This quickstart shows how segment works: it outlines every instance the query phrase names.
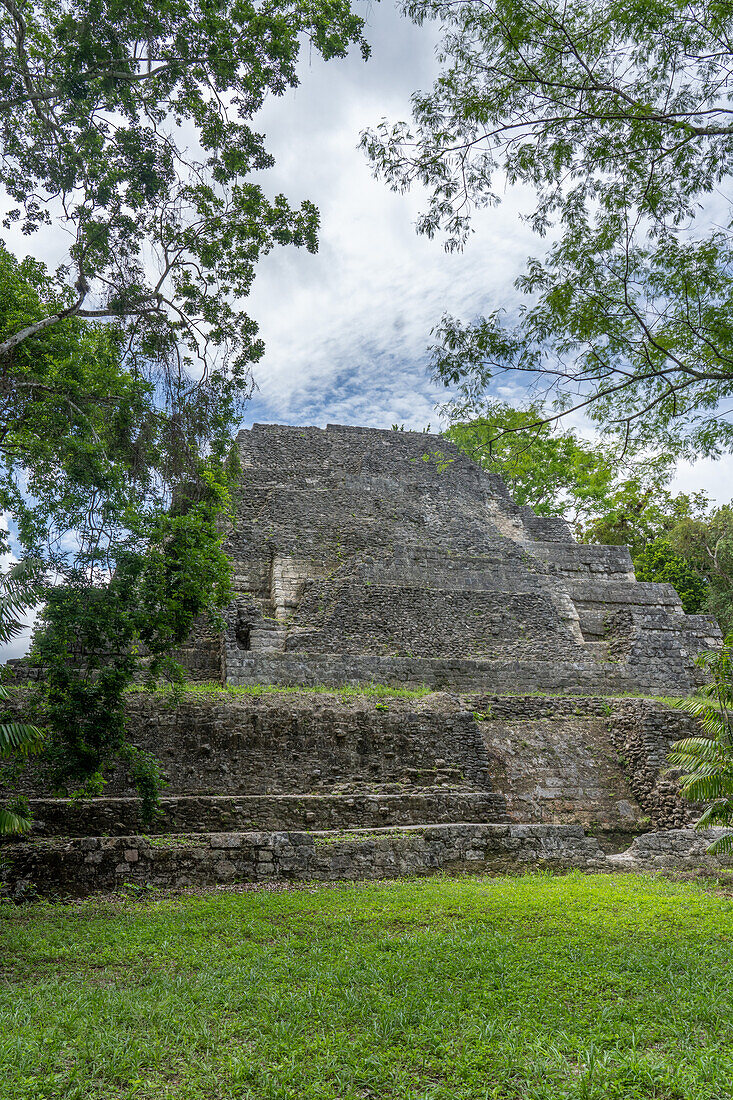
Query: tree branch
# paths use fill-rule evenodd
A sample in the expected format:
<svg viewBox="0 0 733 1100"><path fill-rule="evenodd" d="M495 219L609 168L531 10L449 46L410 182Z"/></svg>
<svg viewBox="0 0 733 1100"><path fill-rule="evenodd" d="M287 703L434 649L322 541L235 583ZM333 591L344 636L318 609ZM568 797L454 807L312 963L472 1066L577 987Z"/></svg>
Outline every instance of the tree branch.
<svg viewBox="0 0 733 1100"><path fill-rule="evenodd" d="M55 314L48 316L33 324L27 326L0 343L0 359L7 357L13 350L26 340L67 318L78 314L85 315L81 311L81 307L88 293L88 289L85 284L80 291L77 301L71 306Z"/></svg>

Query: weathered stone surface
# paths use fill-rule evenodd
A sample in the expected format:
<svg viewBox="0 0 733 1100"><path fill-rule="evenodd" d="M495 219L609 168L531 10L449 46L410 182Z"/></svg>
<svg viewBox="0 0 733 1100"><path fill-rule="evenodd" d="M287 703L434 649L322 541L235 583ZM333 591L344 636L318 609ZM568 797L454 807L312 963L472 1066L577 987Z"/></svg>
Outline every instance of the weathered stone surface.
<svg viewBox="0 0 733 1100"><path fill-rule="evenodd" d="M165 796L161 803L161 816L151 824L144 825L140 817L140 801L134 797L101 797L84 801L52 798L29 800L34 819L33 836L83 836L96 834L125 835L140 830L153 833L204 832L214 829L298 829L321 830L408 824L495 821L507 819L503 796L493 792L452 790L439 787L427 787L411 793L397 793L376 789L363 793L344 794L223 796L203 795Z"/></svg>
<svg viewBox="0 0 733 1100"><path fill-rule="evenodd" d="M342 833L253 832L236 834L192 834L154 839L141 836L106 838L91 852L83 839L40 839L33 843L15 843L5 847L10 888L18 881L34 881L45 894L85 894L93 890L113 890L127 883L145 883L159 887L212 884L221 881L322 880L394 877L407 874L426 874L441 870L500 871L540 865L555 869L602 866L605 857L596 840L585 836L580 826L530 826L450 824Z"/></svg>
<svg viewBox="0 0 733 1100"><path fill-rule="evenodd" d="M538 517L513 503L499 478L485 473L440 436L330 426L327 430L256 425L236 439L243 472L227 547L233 562L235 594L222 635L202 620L179 655L194 679L293 687L374 683L430 689L420 698L283 692L187 695L177 705L143 693L130 697L126 716L130 739L162 760L169 781L160 819L141 836L140 805L122 772L110 776L104 798L81 802L56 797L42 762L29 769L21 786L37 818L33 843L4 845L16 878L33 878L44 891L84 892L129 881L168 885L287 877L320 879L370 877L447 869L500 870L535 864L557 867L711 865L696 836L683 829L675 841L645 840L620 857L606 857L601 847L625 847L640 830L683 827L695 817L664 770L670 743L691 730L690 718L654 699L617 698L623 692L684 695L699 680L694 655L720 640L716 625L705 616L685 616L672 586L636 582L626 548L577 545L563 519ZM22 692L11 706L23 709Z"/></svg>
<svg viewBox="0 0 733 1100"><path fill-rule="evenodd" d="M655 700L599 698L438 694L412 699L269 693L261 696L205 695L186 699L175 708L156 696L133 695L128 708L128 727L134 743L155 753L165 764L169 782L162 805L163 815L153 832L267 829L331 829L469 821L580 824L599 830L635 832L646 826L678 826L691 820L692 808L680 803L674 782L662 774L671 741L690 731L689 717ZM125 834L140 829L139 804L123 773L111 776L104 798L83 801L53 798L51 782L37 768L26 775L24 789L31 796L37 835Z"/></svg>
<svg viewBox="0 0 733 1100"><path fill-rule="evenodd" d="M626 851L608 856L609 869L618 870L716 873L720 871L733 869L733 856L712 854L707 851L713 841L728 831L720 828L697 831L691 828L657 832L650 832L637 837Z"/></svg>
<svg viewBox="0 0 733 1100"><path fill-rule="evenodd" d="M575 869L594 871L698 871L713 873L733 866L732 860L708 855L705 850L712 837L685 830L648 834L635 840L628 852L607 856L595 838L585 836L581 826L450 824L340 833L254 832L235 834L194 834L155 838L135 836L102 839L92 851L85 839L42 839L32 843L15 843L4 848L10 890L23 882L34 882L45 896L82 896L96 890L112 891L131 884L170 888L211 885L224 882L290 881L322 881L393 878L404 875L425 875L439 872L510 873L539 868L560 871Z"/></svg>
<svg viewBox="0 0 733 1100"><path fill-rule="evenodd" d="M237 520L226 544L235 564L236 595L221 650L221 667L229 683L348 683L373 679L383 683L424 682L437 689L514 691L683 692L696 682L695 653L720 637L714 622L703 616L685 616L672 586L637 583L625 548L578 546L563 520L541 518L511 501L500 479L481 470L441 436L330 426L326 429L257 425L237 437L243 479L237 498Z"/></svg>

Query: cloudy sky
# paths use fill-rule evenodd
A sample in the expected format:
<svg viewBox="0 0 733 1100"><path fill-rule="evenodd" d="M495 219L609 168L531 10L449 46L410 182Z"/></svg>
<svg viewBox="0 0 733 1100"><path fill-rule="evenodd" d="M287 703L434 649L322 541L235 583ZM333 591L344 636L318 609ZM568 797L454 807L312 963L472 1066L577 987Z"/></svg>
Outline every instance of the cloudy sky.
<svg viewBox="0 0 733 1100"><path fill-rule="evenodd" d="M307 196L321 212L320 252L315 256L296 250L279 250L262 261L247 309L259 323L268 349L256 372L258 387L244 424L256 421L324 425L329 422L390 427L394 422L419 429L436 420L435 403L446 395L431 383L426 368L430 331L446 310L466 319L501 305L510 309L519 299L512 285L526 258L541 246L520 219L532 197L509 191L500 207L476 215L473 237L462 254L446 254L440 241L417 236L413 225L424 200L419 191L399 196L373 178L365 156L358 146L360 132L386 118L393 121L409 118L411 93L428 87L437 71L434 26L415 27L388 2L359 7L365 13L372 56L365 64L358 55L325 64L317 55L304 62L300 88L270 102L258 121L278 162L262 179L274 192L282 190L293 202ZM732 495L733 460L680 466L677 489L705 489L721 503Z"/></svg>
<svg viewBox="0 0 733 1100"><path fill-rule="evenodd" d="M417 28L387 2L360 8L367 16L367 36L374 52L366 63L358 56L326 63L315 57L303 66L301 87L268 105L257 127L264 130L278 166L262 177L273 190L281 190L293 201L308 196L320 209L322 226L319 255L281 249L262 262L248 307L259 323L268 349L257 371L259 391L249 410L248 424L255 420L319 424L330 422L387 426L398 423L420 428L435 420L434 405L438 394L426 375L426 352L431 329L446 310L471 317L491 305L513 300L512 282L532 242L517 218L518 199L511 195L504 207L477 221L475 239L463 254L447 255L440 241L418 237L413 229L422 195L395 195L381 182L373 179L364 154L358 148L360 132L385 117L393 120L409 118L411 92L429 85L435 72L433 27Z"/></svg>
<svg viewBox="0 0 733 1100"><path fill-rule="evenodd" d="M279 249L262 261L246 309L258 322L268 350L256 370L258 389L248 409L245 427L256 421L324 425L329 422L389 427L395 423L419 429L436 422L435 403L446 395L430 383L426 368L430 331L446 310L466 320L501 305L511 309L518 299L512 285L526 257L541 246L521 222L520 213L529 208L529 197L510 191L501 206L476 216L473 237L463 253L446 254L440 241L416 236L413 223L423 204L420 192L398 196L372 177L366 158L358 147L360 132L386 118L392 121L409 118L411 93L428 87L437 71L434 26L416 27L387 2L356 6L366 17L372 57L365 63L357 53L344 61L323 62L319 55L303 56L300 87L267 104L255 125L265 133L277 166L261 177L270 194L282 192L295 204L306 197L317 204L321 215L320 250L316 256L297 249ZM681 466L675 487L681 490L704 489L721 504L733 496L733 460ZM16 252L30 248L50 265L61 259L68 244L61 234L6 241Z"/></svg>
<svg viewBox="0 0 733 1100"><path fill-rule="evenodd" d="M435 402L447 396L430 382L426 367L431 330L446 311L467 319L500 305L512 309L518 298L513 286L526 257L542 247L519 217L531 207L531 195L509 190L500 206L476 215L473 236L463 253L446 254L441 241L418 236L414 229L416 215L425 204L419 190L406 196L392 193L383 182L374 179L364 153L358 148L360 132L382 120L409 119L411 93L429 87L437 71L435 25L417 27L399 13L391 0L380 3L354 1L364 18L373 56L365 63L358 52L346 59L324 63L317 53L303 52L300 87L268 102L255 122L276 159L276 167L260 176L270 195L283 192L294 205L306 197L317 204L322 218L319 254L281 247L260 262L252 294L243 305L259 325L268 350L256 369L257 391L247 411L245 427L255 421L325 425L330 422L390 427L394 422L418 429L436 423ZM64 259L69 240L56 228L26 238L6 234L8 244L18 253L31 249L51 266ZM707 487L717 498L729 500L733 462L682 470L680 487Z"/></svg>

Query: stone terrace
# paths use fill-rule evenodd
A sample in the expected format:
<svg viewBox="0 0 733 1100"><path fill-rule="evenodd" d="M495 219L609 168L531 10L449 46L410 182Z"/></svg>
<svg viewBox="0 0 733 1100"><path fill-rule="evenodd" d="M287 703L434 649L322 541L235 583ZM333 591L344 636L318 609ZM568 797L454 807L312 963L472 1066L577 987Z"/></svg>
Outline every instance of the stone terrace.
<svg viewBox="0 0 733 1100"><path fill-rule="evenodd" d="M234 564L235 594L222 635L201 623L181 655L192 679L219 681L220 687L189 693L176 705L158 695L133 694L127 711L131 740L161 758L169 780L158 821L142 827L139 801L122 774L111 776L104 797L79 802L57 796L41 762L25 778L36 820L35 840L3 846L12 882L31 877L44 890L78 892L143 880L164 886L243 879L347 877L518 866L617 866L607 852L628 847L635 835L653 829L619 867L703 859L685 827L695 815L663 772L670 743L691 730L689 717L653 696L687 694L697 682L696 653L719 642L717 626L705 616L685 616L672 586L636 583L626 548L578 545L561 519L544 519L513 503L499 478L484 472L439 436L330 426L326 429L255 425L236 439L243 472L227 547ZM368 691L371 683L404 690L401 697ZM362 694L340 690L349 685L368 685ZM330 694L308 688L328 684ZM647 698L618 698L627 691Z"/></svg>

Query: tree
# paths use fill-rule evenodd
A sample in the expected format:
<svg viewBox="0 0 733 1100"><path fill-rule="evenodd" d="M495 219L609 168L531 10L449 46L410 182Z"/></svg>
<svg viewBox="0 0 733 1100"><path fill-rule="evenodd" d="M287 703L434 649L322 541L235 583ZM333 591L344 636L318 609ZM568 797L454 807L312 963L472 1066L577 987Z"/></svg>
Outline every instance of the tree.
<svg viewBox="0 0 733 1100"><path fill-rule="evenodd" d="M518 375L558 401L548 418L582 408L597 423L638 441L697 454L715 454L733 442L733 428L721 403L733 393L733 330L730 323L733 276L729 180L733 163L733 116L729 91L733 60L733 6L715 0L618 0L612 4L590 0L404 0L403 9L414 21L441 20L443 69L431 90L413 96L414 124L386 125L362 137L375 169L397 190L419 183L429 188L429 206L417 225L423 233L446 232L449 249L464 245L474 208L498 203L505 181L530 187L537 195L529 224L551 240L544 257L530 260L517 285L530 299L510 326L499 310L470 323L444 317L433 349L435 376L447 385L466 384L476 393L487 392L498 375Z"/></svg>
<svg viewBox="0 0 733 1100"><path fill-rule="evenodd" d="M185 641L196 619L203 614L215 619L231 596L231 570L223 548L222 517L227 517L228 487L222 472L208 462L200 475L208 490L186 495L181 493L169 509L140 510L131 522L129 536L115 548L115 571L106 583L91 585L83 571L68 574L63 585L46 588L41 630L37 631L31 656L44 669L41 690L45 723L52 737L47 754L59 785L97 794L104 781L104 769L120 760L126 767L142 799L142 820L150 819L156 811L159 792L166 783L159 762L150 754L129 744L125 732L124 695L141 669L151 683L163 672L173 680L182 680L183 672L171 653Z"/></svg>
<svg viewBox="0 0 733 1100"><path fill-rule="evenodd" d="M701 829L712 825L733 826L733 638L728 636L721 650L703 654L698 662L710 671L710 680L698 691L698 696L682 701L681 705L697 719L700 731L696 736L675 742L669 757L670 765L683 771L680 782L683 795L693 801L708 804L695 826ZM733 852L733 830L712 841L708 851L721 854Z"/></svg>
<svg viewBox="0 0 733 1100"><path fill-rule="evenodd" d="M658 471L660 476L650 478L635 470L632 462L627 469L627 474L614 485L595 515L580 530L579 535L582 541L609 545L627 545L633 559L658 540L668 540L679 522L689 518L703 518L707 513L710 504L704 491L674 494L667 488L675 469L671 460L665 468L663 463Z"/></svg>
<svg viewBox="0 0 733 1100"><path fill-rule="evenodd" d="M80 557L102 556L130 500L164 496L195 475L201 454L221 454L250 390L250 365L263 354L254 323L238 305L251 286L257 259L276 245L317 246L318 211L307 201L294 210L280 194L271 201L249 175L274 163L250 122L268 94L279 95L298 82L296 64L303 39L327 58L343 56L353 42L367 54L359 20L344 0L266 0L258 6L243 0L161 0L157 3L70 0L61 6L48 0L0 0L0 182L7 195L5 226L19 224L27 235L52 224L69 235L69 262L52 272L29 257L21 262L0 247L0 491L20 526L21 541L29 549L60 547L71 531L81 538Z"/></svg>
<svg viewBox="0 0 733 1100"><path fill-rule="evenodd" d="M254 322L234 304L249 292L257 259L278 243L316 248L318 215L311 202L292 209L282 194L270 200L249 175L273 165L263 139L249 124L269 93L279 95L298 83L296 64L304 38L326 59L344 56L353 42L367 55L360 18L352 13L347 0L264 0L258 6L248 0L101 0L94 4L71 0L60 6L50 0L0 0L0 181L13 203L4 223L18 223L26 234L57 220L70 236L70 264L58 270L69 293L38 317L6 334L0 344L0 358L29 338L66 317L116 319L125 331L127 353L141 372L174 361L162 380L178 403L191 386L185 371L189 357L198 358L200 371L217 386L221 367L212 353L225 348L234 374L240 378L262 351Z"/></svg>
<svg viewBox="0 0 733 1100"><path fill-rule="evenodd" d="M217 405L198 418L164 407L151 382L125 367L123 334L118 326L69 316L24 340L0 366L0 505L14 516L25 551L44 566L48 582L36 585L34 602L45 603L33 655L45 669L39 685L49 742L45 750L55 763L58 782L97 789L105 767L120 757L127 763L149 809L161 784L159 765L127 744L124 729L124 693L143 666L151 680L162 671L181 676L169 656L201 613L216 615L229 596L229 566L221 544L229 503L226 461L235 396L228 384L220 390ZM0 248L0 336L20 317L32 317L58 286L41 264L30 260L20 263Z"/></svg>
<svg viewBox="0 0 733 1100"><path fill-rule="evenodd" d="M250 390L250 367L264 351L254 321L240 308L260 257L278 244L317 248L318 213L309 201L292 208L282 194L271 199L251 176L274 163L250 122L269 92L277 96L298 83L296 65L303 40L327 58L343 56L353 43L369 52L347 0L265 0L257 6L245 0L98 1L0 0L0 183L10 200L3 223L29 234L54 224L69 234L69 262L51 272L31 258L20 261L0 245L0 504L15 517L22 546L49 567L42 624L34 649L45 671L40 685L59 776L97 787L110 760L125 756L150 809L161 779L156 763L134 754L124 737L123 692L144 665L149 674L181 675L167 656L201 613L217 614L229 595L229 569L221 544L228 513L228 459L232 430Z"/></svg>
<svg viewBox="0 0 733 1100"><path fill-rule="evenodd" d="M254 323L237 304L248 293L258 258L276 245L294 244L316 249L318 216L310 202L293 210L281 194L271 200L249 176L274 162L250 123L268 93L279 95L298 82L296 66L303 39L327 58L343 56L354 42L367 54L360 19L351 13L347 0L262 0L161 0L157 3L70 0L61 6L48 0L0 0L0 182L8 197L5 225L19 224L27 235L52 224L69 234L69 263L52 272L30 258L21 262L0 247L0 493L18 521L24 546L68 561L68 534L80 541L72 564L111 572L118 526L124 539L130 528L125 516L130 501L170 500L176 486L196 478L202 454L220 460L249 389L249 368L264 350Z"/></svg>
<svg viewBox="0 0 733 1100"><path fill-rule="evenodd" d="M670 530L670 542L675 552L681 555L708 582L708 593L705 608L714 614L726 635L733 631L733 506L726 505L701 516L682 516Z"/></svg>
<svg viewBox="0 0 733 1100"><path fill-rule="evenodd" d="M124 338L119 326L69 317L31 336L0 361L0 508L14 518L22 546L56 570L81 567L107 571L114 566L107 553L128 507L152 494L169 491L175 465L185 467L201 446L211 444L211 426L180 417L174 438L170 413L158 404L152 383L126 367L123 358ZM57 308L68 296L41 263L28 258L20 263L0 245L0 339L44 315L47 307Z"/></svg>
<svg viewBox="0 0 733 1100"><path fill-rule="evenodd" d="M22 618L25 612L37 602L40 578L37 564L29 560L23 563L17 563L0 577L0 644L7 644L23 630ZM43 744L42 732L31 724L8 718L0 722L0 759L25 756L40 751ZM0 836L22 834L29 831L31 822L25 806L16 801L4 805L0 802ZM7 689L0 685L0 703L8 699Z"/></svg>
<svg viewBox="0 0 733 1100"><path fill-rule="evenodd" d="M662 539L658 539L645 547L634 559L635 574L638 581L651 581L671 584L678 593L684 612L691 615L705 610L710 587L706 579L698 573L687 560L675 552L669 541Z"/></svg>
<svg viewBox="0 0 733 1100"><path fill-rule="evenodd" d="M658 493L671 476L671 461L666 455L649 458L639 455L634 462L606 442L595 444L581 438L571 430L560 431L556 423L547 423L541 404L532 403L522 409L489 398L475 403L456 400L440 408L450 421L446 434L464 453L487 469L501 476L514 500L520 504L529 504L539 515L563 515L579 536L607 510L609 501L633 476L649 497Z"/></svg>

